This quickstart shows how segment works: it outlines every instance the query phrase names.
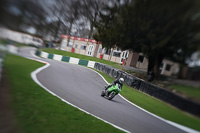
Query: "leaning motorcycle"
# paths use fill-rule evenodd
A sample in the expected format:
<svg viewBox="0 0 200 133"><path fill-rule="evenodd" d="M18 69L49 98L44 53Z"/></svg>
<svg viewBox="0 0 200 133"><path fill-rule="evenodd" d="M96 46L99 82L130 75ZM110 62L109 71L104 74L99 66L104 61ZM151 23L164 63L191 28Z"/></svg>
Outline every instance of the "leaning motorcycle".
<svg viewBox="0 0 200 133"><path fill-rule="evenodd" d="M105 97L110 100L111 100L118 94L120 94L118 93L122 90L118 87L120 86L116 83L116 85L113 85L106 90L105 89L101 92L101 96L104 97Z"/></svg>

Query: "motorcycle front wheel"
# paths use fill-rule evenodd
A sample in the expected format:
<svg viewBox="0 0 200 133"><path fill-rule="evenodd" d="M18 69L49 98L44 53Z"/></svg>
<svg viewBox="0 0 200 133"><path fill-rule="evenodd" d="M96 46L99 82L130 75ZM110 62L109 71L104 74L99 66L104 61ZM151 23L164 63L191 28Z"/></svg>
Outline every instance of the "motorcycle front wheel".
<svg viewBox="0 0 200 133"><path fill-rule="evenodd" d="M113 91L109 93L111 94L108 95L108 100L112 100L115 96L117 94Z"/></svg>

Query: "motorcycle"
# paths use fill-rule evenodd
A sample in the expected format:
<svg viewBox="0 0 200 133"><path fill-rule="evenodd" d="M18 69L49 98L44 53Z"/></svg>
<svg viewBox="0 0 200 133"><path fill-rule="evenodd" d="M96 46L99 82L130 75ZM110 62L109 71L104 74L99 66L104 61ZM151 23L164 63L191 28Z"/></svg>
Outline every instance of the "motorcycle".
<svg viewBox="0 0 200 133"><path fill-rule="evenodd" d="M104 97L104 95L107 99L108 97L108 100L112 100L116 95L120 93L121 89L119 88L118 84L114 85L113 85L106 90L105 89L101 92L101 96Z"/></svg>

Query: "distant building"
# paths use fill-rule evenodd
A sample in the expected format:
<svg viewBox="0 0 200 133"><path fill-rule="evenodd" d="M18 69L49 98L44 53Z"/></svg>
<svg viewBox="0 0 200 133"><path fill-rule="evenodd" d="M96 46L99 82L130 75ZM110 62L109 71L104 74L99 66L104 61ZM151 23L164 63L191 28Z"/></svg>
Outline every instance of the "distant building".
<svg viewBox="0 0 200 133"><path fill-rule="evenodd" d="M74 49L74 53L76 53L84 55L96 57L97 56L97 52L96 49L98 49L99 45L95 40L91 39L82 38L76 37L64 35L62 35L61 48L61 50L65 50L71 52L73 48ZM69 43L67 46L68 40L69 39ZM70 37L70 39L68 38Z"/></svg>
<svg viewBox="0 0 200 133"><path fill-rule="evenodd" d="M98 43L95 40L91 39L77 37L65 35L62 35L61 48L61 50L64 50L70 52L74 51L72 52L79 54L96 57L96 58L100 58L121 64L125 61L124 65L133 67L145 70L147 70L148 64L148 59L145 57L144 57L142 53L136 53L128 50L122 51L121 50L116 48L114 49L110 49L102 48L102 45ZM162 65L160 69L161 74L168 76L172 76L177 74L179 71L179 64L168 60L164 59L162 63ZM69 43L68 47L67 44L69 38L70 38Z"/></svg>
<svg viewBox="0 0 200 133"><path fill-rule="evenodd" d="M148 59L141 53L137 53L129 51L129 55L126 62L126 65L129 66L145 70L147 70L148 66ZM160 69L160 74L164 75L169 76L177 75L179 71L179 64L169 60L165 59L162 62Z"/></svg>
<svg viewBox="0 0 200 133"><path fill-rule="evenodd" d="M102 45L97 43L97 41L93 39L82 38L78 37L70 36L69 44L67 47L67 44L69 36L67 35L62 35L61 48L61 50L65 50L70 52L73 51L75 53L90 56L99 58L102 57L102 59L109 60L118 63L122 63L124 58L125 60L128 56L128 51L123 51L114 49L110 49L108 50L104 48L102 48ZM74 50L74 51L72 50L73 48ZM111 55L112 52L112 57Z"/></svg>
<svg viewBox="0 0 200 133"><path fill-rule="evenodd" d="M11 30L4 28L0 28L0 38L11 40L19 43L30 45L34 45L40 47L43 45L43 40L41 38L37 37L27 34Z"/></svg>

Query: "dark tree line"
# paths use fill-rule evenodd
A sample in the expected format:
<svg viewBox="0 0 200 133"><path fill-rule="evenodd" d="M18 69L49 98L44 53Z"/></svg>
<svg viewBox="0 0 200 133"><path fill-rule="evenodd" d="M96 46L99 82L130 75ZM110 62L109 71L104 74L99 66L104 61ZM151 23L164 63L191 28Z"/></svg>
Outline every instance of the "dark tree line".
<svg viewBox="0 0 200 133"><path fill-rule="evenodd" d="M40 1L36 0L35 1L31 0L29 1L23 0L13 1L11 0L2 0L1 3L2 1L0 8L1 19L0 24L4 26L8 27L15 30L24 31L22 30L28 27L33 26L36 28L40 27L45 21L45 17L47 14L47 12L42 8L40 4L37 3Z"/></svg>
<svg viewBox="0 0 200 133"><path fill-rule="evenodd" d="M29 27L33 27L37 30L36 35L40 36L44 39L50 35L52 40L57 41L60 39L61 34L66 34L74 36L79 36L89 38L93 38L101 42L105 48L112 48L116 46L124 50L128 49L134 52L142 52L147 57L149 62L148 69L148 74L152 71L157 79L159 76L159 68L163 59L167 58L181 63L185 63L185 59L191 55L195 51L199 50L200 26L200 4L199 0L122 0L57 0L42 0L44 1L36 0L1 0L0 7L0 14L2 19L0 19L0 25L2 25L15 30L24 31Z"/></svg>
<svg viewBox="0 0 200 133"><path fill-rule="evenodd" d="M165 58L182 63L184 63L187 57L188 57L195 51L200 48L200 39L199 35L200 31L200 2L197 0L146 0L140 0L128 1L123 4L119 4L120 0L111 6L107 6L104 11L100 13L100 19L95 25L98 32L93 36L96 40L101 42L106 47L110 48L116 45L123 50L129 49L135 52L142 52L148 59L148 74L153 73L157 79L159 77L159 70L162 60Z"/></svg>
<svg viewBox="0 0 200 133"><path fill-rule="evenodd" d="M50 36L52 40L59 41L61 34L65 34L85 37L87 38L91 38L95 31L94 24L98 18L98 14L107 2L112 0L80 0L82 1L76 0L42 0L44 1L36 0L16 0L18 1L10 0L1 0L0 11L1 16L0 25L5 26L14 30L22 31L26 31L27 27L33 27L37 30L36 34L40 36L44 39Z"/></svg>

